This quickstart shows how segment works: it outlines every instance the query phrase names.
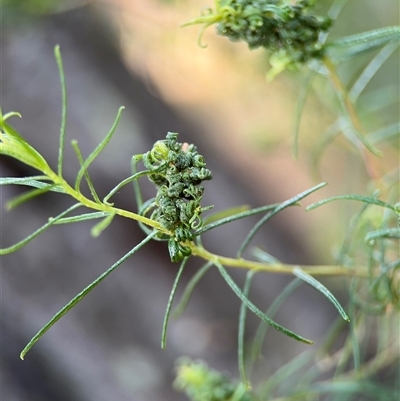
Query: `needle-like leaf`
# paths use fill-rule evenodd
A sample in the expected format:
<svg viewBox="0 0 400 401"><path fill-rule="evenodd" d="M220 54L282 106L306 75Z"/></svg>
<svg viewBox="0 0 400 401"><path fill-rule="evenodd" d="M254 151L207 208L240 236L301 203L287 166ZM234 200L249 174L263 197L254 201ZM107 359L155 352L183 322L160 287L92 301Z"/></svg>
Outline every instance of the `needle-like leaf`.
<svg viewBox="0 0 400 401"><path fill-rule="evenodd" d="M43 328L39 330L37 334L33 337L22 351L19 358L24 359L25 355L42 336L60 319L78 303L93 289L102 281L113 271L148 242L149 242L156 233L154 232L149 235L120 259L115 263L106 271L90 284L79 293L58 312L57 312Z"/></svg>
<svg viewBox="0 0 400 401"><path fill-rule="evenodd" d="M223 266L217 261L213 261L222 276L233 291L249 309L251 311L259 318L267 323L272 327L290 337L298 341L308 344L312 344L314 342L301 336L280 325L270 318L265 314L250 301L243 293L231 277Z"/></svg>

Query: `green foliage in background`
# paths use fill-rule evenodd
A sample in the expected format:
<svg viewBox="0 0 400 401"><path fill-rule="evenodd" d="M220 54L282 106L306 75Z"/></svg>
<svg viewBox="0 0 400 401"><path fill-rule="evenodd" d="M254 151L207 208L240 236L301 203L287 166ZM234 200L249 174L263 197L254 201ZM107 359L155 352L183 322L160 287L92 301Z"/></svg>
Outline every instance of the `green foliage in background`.
<svg viewBox="0 0 400 401"><path fill-rule="evenodd" d="M152 240L166 241L171 262L179 262L180 266L167 303L160 345L165 348L169 316L179 316L184 310L196 285L211 268L215 268L241 301L238 335L238 364L241 380L236 382L209 368L203 363L182 359L177 368L176 389L186 392L192 401L211 401L318 400L325 396L327 400L395 400L397 381L382 383L378 379L389 372L393 378L398 374L399 351L398 336L400 300L400 265L399 242L400 237L399 166L390 171L379 171L375 161L384 156L384 145L397 151L395 139L399 140L399 125L391 123L374 132L367 132L355 104L373 77L399 45L400 27L388 27L329 41L328 31L345 5L345 1L334 2L328 16L318 16L313 13L313 1L215 0L215 12L210 9L186 25L201 23L206 27L217 23L217 32L234 41L245 40L250 48L263 47L270 51L273 76L285 69L308 68L309 76L304 93L300 95L295 118L294 150L296 156L299 145L299 129L303 109L314 78L318 76L329 81L337 97L337 119L322 136L322 142L316 146L314 163L316 167L323 152L337 136L342 135L349 147L360 155L370 182L364 194L344 194L325 199L308 206L309 212L330 202L351 202L359 205L359 209L349 222L347 232L336 252L334 265L306 266L284 264L261 249L249 249L250 244L262 226L278 213L288 207L300 205L300 201L327 184L322 182L280 203L252 209L243 206L203 216L212 208L201 204L204 191L203 182L213 177L196 145L179 143L177 133L169 133L146 153L134 155L131 160L132 174L118 184L101 200L89 175L90 165L102 152L114 135L122 112L121 107L110 130L103 140L87 157L83 156L76 141L71 142L80 166L74 183L68 183L63 176L67 99L64 73L59 47L54 50L60 74L63 105L57 168L53 170L43 156L8 123L11 117L21 117L16 111L0 115L0 154L17 159L39 171L38 175L26 177L2 177L0 185L23 185L32 188L7 202L7 208L12 209L40 195L54 190L75 200L73 204L20 242L0 250L0 255L11 253L19 249L55 224L70 224L91 219L100 221L93 226L92 233L96 237L109 227L116 215L136 220L144 233L144 239L63 307L32 339L20 355L22 359L32 346L63 316L123 262ZM338 311L338 318L329 329L322 347L304 352L261 382L253 382L252 376L260 358L269 327L305 344L313 344L310 340L277 323L273 317L293 291L302 283L308 284L327 298ZM252 215L262 215L244 240L234 257L227 257L209 252L202 244L202 236L212 229ZM248 298L254 275L269 272L291 275L293 279L265 313ZM371 51L376 52L350 85L344 83L338 71L339 65ZM348 278L348 303L343 307L329 289L317 280L317 276L342 276ZM172 311L176 291L184 269L194 256L205 262L188 284L176 309ZM135 212L116 207L110 200L118 190L128 184L133 186L137 207ZM245 323L248 309L260 319L260 327L250 344L245 344ZM146 176L155 186L156 196L143 201L139 180ZM247 269L246 281L242 289L231 277L227 268ZM367 349L368 338L376 338L376 349ZM91 195L85 195L80 188L84 179ZM90 211L77 213L82 207ZM249 259L242 257L248 249Z"/></svg>

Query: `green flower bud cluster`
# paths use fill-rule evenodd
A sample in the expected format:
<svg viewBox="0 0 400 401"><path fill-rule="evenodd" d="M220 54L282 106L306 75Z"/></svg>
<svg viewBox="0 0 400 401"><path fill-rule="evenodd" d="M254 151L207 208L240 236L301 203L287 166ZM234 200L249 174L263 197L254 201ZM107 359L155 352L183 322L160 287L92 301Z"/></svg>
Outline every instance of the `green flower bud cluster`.
<svg viewBox="0 0 400 401"><path fill-rule="evenodd" d="M331 24L330 18L315 15L310 12L315 0L299 0L295 1L283 0L216 0L216 9L215 13L210 10L201 17L194 19L185 25L200 23L205 24L205 28L217 22L217 32L233 41L238 41L242 40L248 43L250 49L261 47L267 48L287 67L297 67L313 58L321 58L324 52L318 40L320 33L327 31Z"/></svg>
<svg viewBox="0 0 400 401"><path fill-rule="evenodd" d="M251 392L245 390L244 386L240 382L239 384L232 381L227 377L218 372L208 368L203 362L194 362L188 359L184 359L179 362L177 370L177 377L174 383L174 387L178 390L183 391L194 401L254 401L255 399Z"/></svg>
<svg viewBox="0 0 400 401"><path fill-rule="evenodd" d="M146 168L150 171L149 178L158 188L157 195L146 210L153 209L151 217L174 234L169 239L168 247L172 261L178 261L191 254L191 249L181 243L193 239L193 231L203 224L201 213L210 207L202 208L201 201L204 191L204 187L200 185L203 181L212 179L211 171L206 168L204 157L197 152L197 148L193 145L183 144L177 141L178 133L168 133L165 140L157 141L151 150L143 155L143 162ZM166 239L165 234L159 233L158 238Z"/></svg>

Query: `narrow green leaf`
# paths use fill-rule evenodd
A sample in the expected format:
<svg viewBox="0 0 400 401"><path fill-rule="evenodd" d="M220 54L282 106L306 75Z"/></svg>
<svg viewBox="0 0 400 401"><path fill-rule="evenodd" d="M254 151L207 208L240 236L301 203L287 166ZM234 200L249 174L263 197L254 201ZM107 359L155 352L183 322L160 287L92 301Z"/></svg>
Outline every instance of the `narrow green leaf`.
<svg viewBox="0 0 400 401"><path fill-rule="evenodd" d="M349 322L350 320L348 316L340 304L331 292L321 283L313 277L298 267L293 268L293 274L323 294L335 307L344 320Z"/></svg>
<svg viewBox="0 0 400 401"><path fill-rule="evenodd" d="M48 188L49 190L54 192L65 193L65 190L61 186L50 183L39 181L42 180L49 180L48 176L32 176L30 177L0 177L0 185L21 185L28 186L36 188Z"/></svg>
<svg viewBox="0 0 400 401"><path fill-rule="evenodd" d="M110 130L106 136L103 140L94 150L88 157L78 172L77 177L75 183L75 189L79 192L80 183L86 171L90 165L96 158L104 149L110 141L118 125L124 107L122 105L119 109L115 120Z"/></svg>
<svg viewBox="0 0 400 401"><path fill-rule="evenodd" d="M59 219L53 224L68 224L78 222L95 219L108 217L108 213L102 212L92 212L90 213L80 214L80 215Z"/></svg>
<svg viewBox="0 0 400 401"><path fill-rule="evenodd" d="M385 238L394 239L400 239L400 228L383 228L385 229L381 229L369 232L365 237L365 242L368 243L377 239Z"/></svg>
<svg viewBox="0 0 400 401"><path fill-rule="evenodd" d="M0 107L0 126L2 126L3 122L4 122L8 119L12 117L17 117L22 118L22 115L18 112L9 112L3 115L2 116L2 111Z"/></svg>
<svg viewBox="0 0 400 401"><path fill-rule="evenodd" d="M97 237L110 225L112 221L115 216L115 213L109 213L104 219L94 226L91 230L91 234L93 237Z"/></svg>
<svg viewBox="0 0 400 401"><path fill-rule="evenodd" d="M350 254L350 248L352 240L354 236L354 233L359 224L362 220L365 211L369 208L370 204L364 204L359 212L352 218L348 227L337 256L336 261L337 265L345 265L346 256Z"/></svg>
<svg viewBox="0 0 400 401"><path fill-rule="evenodd" d="M6 155L16 159L46 174L51 170L43 156L37 151L15 130L9 125L3 121L0 124L0 154Z"/></svg>
<svg viewBox="0 0 400 401"><path fill-rule="evenodd" d="M312 150L311 156L310 157L312 170L315 176L319 176L318 170L320 162L324 153L330 144L346 129L348 129L349 124L347 119L340 117L323 132L315 145Z"/></svg>
<svg viewBox="0 0 400 401"><path fill-rule="evenodd" d="M37 334L33 337L22 351L20 355L20 359L24 359L25 355L42 336L60 319L79 302L93 289L102 281L113 271L148 242L149 242L156 233L155 230L143 240L126 254L95 280L85 288L78 294L50 319L50 320L43 328L39 330Z"/></svg>
<svg viewBox="0 0 400 401"><path fill-rule="evenodd" d="M139 178L144 176L149 175L152 173L150 170L145 170L136 173L129 177L125 179L121 182L108 193L103 199L103 203L109 204L108 200L124 186L139 179Z"/></svg>
<svg viewBox="0 0 400 401"><path fill-rule="evenodd" d="M66 127L67 103L67 95L65 77L62 58L59 45L56 45L54 49L54 54L56 61L59 73L61 87L62 99L62 112L60 130L59 152L58 159L58 165L57 172L58 176L62 176L63 163L64 153L65 137Z"/></svg>
<svg viewBox="0 0 400 401"><path fill-rule="evenodd" d="M141 210L143 205L143 200L141 191L138 180L134 180L133 182L133 186L134 192L137 208L139 210ZM139 154L141 155L134 155L131 160L131 170L133 176L137 173L137 163L143 158L143 154Z"/></svg>
<svg viewBox="0 0 400 401"><path fill-rule="evenodd" d="M38 188L24 192L24 193L13 198L7 201L6 206L7 209L10 210L34 198L50 191L51 189L51 185L42 188Z"/></svg>
<svg viewBox="0 0 400 401"><path fill-rule="evenodd" d="M279 260L268 253L256 247L252 250L252 254L255 258L264 263L271 264L278 264L280 263Z"/></svg>
<svg viewBox="0 0 400 401"><path fill-rule="evenodd" d="M182 261L174 282L171 291L168 301L164 318L161 340L161 348L164 349L166 348L166 336L169 319L170 314L172 305L176 292L179 281L182 275L184 269L189 259L190 258L186 257Z"/></svg>
<svg viewBox="0 0 400 401"><path fill-rule="evenodd" d="M314 352L306 351L301 353L290 361L282 366L278 369L270 376L263 383L259 392L260 396L260 400L266 401L274 398L272 395L274 388L288 381L288 380L293 381L293 377L297 372L302 371L307 371L308 369L307 363L308 364L313 361L315 357ZM304 400L303 396L299 401L303 399ZM292 398L293 400L297 400Z"/></svg>
<svg viewBox="0 0 400 401"><path fill-rule="evenodd" d="M348 307L349 313L352 318L350 323L349 332L349 338L351 342L351 351L353 355L353 361L354 369L358 374L360 373L361 359L361 341L357 333L360 326L360 322L357 318L356 314L355 301L355 296L357 293L357 280L353 279L350 284L349 295L350 298Z"/></svg>
<svg viewBox="0 0 400 401"><path fill-rule="evenodd" d="M229 286L238 297L247 307L251 311L259 318L267 323L272 327L290 337L298 341L308 344L312 344L314 342L301 336L280 325L274 321L266 315L258 308L247 298L236 284L223 266L217 261L213 261L222 276L225 280Z"/></svg>
<svg viewBox="0 0 400 401"><path fill-rule="evenodd" d="M391 43L399 41L400 37L400 26L394 26L392 27L386 27L342 38L330 43L326 43L327 56L336 63L343 62L368 51L374 50Z"/></svg>
<svg viewBox="0 0 400 401"><path fill-rule="evenodd" d="M303 114L304 108L309 94L312 87L313 81L316 76L315 71L310 70L307 76L303 85L302 86L297 99L295 111L293 131L293 150L292 152L295 159L299 158L298 157L299 149L299 139L301 118Z"/></svg>
<svg viewBox="0 0 400 401"><path fill-rule="evenodd" d="M49 219L49 221L37 230L21 241L11 246L6 248L0 249L0 255L10 254L21 248L39 235L52 225L58 220L62 218L68 214L82 205L81 203L77 203L71 207L54 218Z"/></svg>
<svg viewBox="0 0 400 401"><path fill-rule="evenodd" d="M250 383L247 377L245 365L244 341L245 333L245 325L247 308L245 303L242 301L239 315L238 338L238 364L239 370L241 377L242 382L247 389L251 387ZM244 284L243 293L244 297L248 298L252 279L255 273L254 271L249 270L246 275L245 286Z"/></svg>
<svg viewBox="0 0 400 401"><path fill-rule="evenodd" d="M360 95L377 72L398 47L399 43L395 43L384 47L368 64L364 69L352 86L349 92L349 98L354 102Z"/></svg>
<svg viewBox="0 0 400 401"><path fill-rule="evenodd" d="M282 305L287 299L299 286L303 282L299 279L295 279L289 283L278 296L267 310L266 315L273 318L279 309ZM263 320L259 326L255 335L251 350L252 360L255 361L261 353L262 346L269 326Z"/></svg>
<svg viewBox="0 0 400 401"><path fill-rule="evenodd" d="M400 266L400 259L398 259L391 262L384 266L380 272L380 274L374 279L370 285L370 287L371 291L375 291L377 288L381 280L392 270L398 269Z"/></svg>
<svg viewBox="0 0 400 401"><path fill-rule="evenodd" d="M85 169L84 173L85 179L88 185L90 191L95 202L100 204L101 202L98 196L91 179L87 169ZM73 140L71 143L81 167L83 166L84 162L80 149L76 140Z"/></svg>
<svg viewBox="0 0 400 401"><path fill-rule="evenodd" d="M248 205L239 205L241 206L236 206L213 213L205 218L203 222L204 226L215 222L219 220L231 217L236 215L250 210L250 206Z"/></svg>
<svg viewBox="0 0 400 401"><path fill-rule="evenodd" d="M212 262L207 262L195 273L188 283L186 287L178 304L171 314L173 318L178 318L186 309L189 302L194 289L197 284L201 279L213 265Z"/></svg>
<svg viewBox="0 0 400 401"><path fill-rule="evenodd" d="M243 218L249 217L253 215L261 213L266 211L275 209L280 204L274 204L268 205L261 207L252 209L226 217L206 225L205 225L195 232L195 237L203 233L220 226Z"/></svg>
<svg viewBox="0 0 400 401"><path fill-rule="evenodd" d="M337 200L354 200L362 202L387 208L392 210L395 211L395 207L392 205L376 198L359 195L341 195L337 196L331 197L314 203L306 207L306 211L309 211L314 209L327 203Z"/></svg>
<svg viewBox="0 0 400 401"><path fill-rule="evenodd" d="M388 126L373 132L367 135L367 139L372 143L380 142L392 138L398 139L400 131L400 125L399 123L395 123Z"/></svg>
<svg viewBox="0 0 400 401"><path fill-rule="evenodd" d="M327 381L314 384L309 393L330 394L341 394L342 396L346 394L353 394L366 395L370 399L382 401L394 401L398 398L396 392L390 389L386 386L381 385L365 380L356 379L338 380L327 382Z"/></svg>
<svg viewBox="0 0 400 401"><path fill-rule="evenodd" d="M259 230L268 220L281 211L288 207L296 204L302 199L321 188L327 185L327 183L323 182L303 192L284 202L279 204L269 213L259 220L253 228L249 233L245 239L237 253L237 258L241 257L248 246L256 234Z"/></svg>

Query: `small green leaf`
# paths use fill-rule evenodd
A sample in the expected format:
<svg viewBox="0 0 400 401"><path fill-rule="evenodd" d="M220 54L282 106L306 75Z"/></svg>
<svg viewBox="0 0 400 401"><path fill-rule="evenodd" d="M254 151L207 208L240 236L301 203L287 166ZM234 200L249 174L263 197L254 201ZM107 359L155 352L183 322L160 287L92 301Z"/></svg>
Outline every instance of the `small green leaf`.
<svg viewBox="0 0 400 401"><path fill-rule="evenodd" d="M57 192L61 193L65 193L65 190L61 186L46 182L42 182L42 180L49 180L48 176L33 176L29 177L0 177L0 185L23 185L41 189L44 188L48 188L49 191Z"/></svg>
<svg viewBox="0 0 400 401"><path fill-rule="evenodd" d="M59 73L61 87L62 99L62 112L60 130L59 152L58 159L58 165L57 172L58 176L62 176L63 163L64 153L65 135L66 129L67 101L67 95L65 77L63 63L59 45L56 45L54 49L54 54L56 61Z"/></svg>
<svg viewBox="0 0 400 401"><path fill-rule="evenodd" d="M88 157L83 164L80 169L77 175L75 183L75 188L78 193L79 191L80 183L86 171L90 165L96 158L104 149L110 141L118 125L124 107L123 106L119 108L117 115L113 124L110 130L106 136L103 140L93 151Z"/></svg>
<svg viewBox="0 0 400 401"><path fill-rule="evenodd" d="M137 172L131 176L125 179L121 182L115 187L104 197L103 202L103 203L108 204L109 204L108 200L124 186L139 179L141 177L152 174L150 173L152 172L148 170L144 170L144 171Z"/></svg>
<svg viewBox="0 0 400 401"><path fill-rule="evenodd" d="M350 320L348 316L340 304L331 292L322 284L317 280L307 273L298 267L293 268L293 274L313 287L318 291L322 293L335 307L344 320L349 322Z"/></svg>
<svg viewBox="0 0 400 401"><path fill-rule="evenodd" d="M244 211L221 219L206 225L205 225L195 232L196 237L197 236L203 233L220 226L234 221L267 211L274 209L281 204L273 204L265 206Z"/></svg>
<svg viewBox="0 0 400 401"><path fill-rule="evenodd" d="M52 171L41 154L35 150L32 146L28 144L22 136L2 119L0 122L0 154L6 155L16 159L46 174Z"/></svg>
<svg viewBox="0 0 400 401"><path fill-rule="evenodd" d="M291 282L284 288L266 311L266 315L273 318L279 309L282 305L293 292L298 288L301 283L301 280L296 278ZM261 321L256 333L252 346L251 352L252 360L254 361L258 358L261 353L262 346L269 326L263 321Z"/></svg>
<svg viewBox="0 0 400 401"><path fill-rule="evenodd" d="M268 253L256 247L252 251L253 256L260 261L264 263L271 264L279 264L280 262L279 260Z"/></svg>
<svg viewBox="0 0 400 401"><path fill-rule="evenodd" d="M102 281L113 271L148 242L152 239L156 232L154 231L143 240L137 245L133 248L114 264L106 271L90 284L79 293L58 312L52 317L48 323L39 330L37 334L33 337L22 351L19 357L23 360L26 354L41 337L60 319L79 302L93 289Z"/></svg>
<svg viewBox="0 0 400 401"><path fill-rule="evenodd" d="M337 200L354 200L362 202L387 208L392 210L395 211L395 210L394 206L390 204L373 197L369 197L360 195L341 195L337 196L331 197L314 203L306 207L306 211L309 211L314 209L327 203Z"/></svg>
<svg viewBox="0 0 400 401"><path fill-rule="evenodd" d="M9 254L16 251L21 248L39 235L56 222L57 220L62 218L68 214L82 205L81 203L77 203L71 207L54 218L49 219L49 221L37 230L21 241L11 246L6 248L0 249L0 255L4 255Z"/></svg>
<svg viewBox="0 0 400 401"><path fill-rule="evenodd" d="M296 104L294 120L293 133L293 155L296 160L298 158L299 148L299 139L301 118L303 114L304 108L308 97L312 87L313 81L316 76L315 71L310 71L306 78L304 83L301 88Z"/></svg>
<svg viewBox="0 0 400 401"><path fill-rule="evenodd" d="M242 302L240 310L239 318L238 337L238 364L239 370L241 377L242 382L248 390L251 386L248 380L245 367L244 340L245 342L245 325L247 308L245 303ZM255 272L251 270L247 272L246 277L245 284L243 290L243 295L248 299L251 283Z"/></svg>
<svg viewBox="0 0 400 401"><path fill-rule="evenodd" d="M189 302L192 293L194 289L197 284L201 279L213 265L212 262L207 262L195 273L188 283L178 304L172 312L172 317L176 318L180 316L185 310Z"/></svg>
<svg viewBox="0 0 400 401"><path fill-rule="evenodd" d="M326 44L327 57L336 63L343 62L366 52L374 50L393 42L398 42L400 38L400 26L394 26L392 27L387 27L345 37L330 43Z"/></svg>
<svg viewBox="0 0 400 401"><path fill-rule="evenodd" d="M327 183L323 182L303 192L284 202L279 204L269 213L259 220L257 224L254 226L245 239L237 253L237 258L241 257L248 246L256 234L259 230L268 220L281 211L290 206L296 205L302 199L310 194L327 185Z"/></svg>
<svg viewBox="0 0 400 401"><path fill-rule="evenodd" d="M164 349L166 348L166 336L169 319L170 314L172 305L176 292L179 281L182 275L184 269L189 259L188 257L185 257L181 263L181 264L172 287L170 295L168 301L164 318L161 340L161 348Z"/></svg>
<svg viewBox="0 0 400 401"><path fill-rule="evenodd" d="M204 226L216 222L216 221L235 216L242 213L250 210L250 209L249 205L239 205L241 206L236 206L231 208L225 209L221 211L216 212L208 216L204 220Z"/></svg>
<svg viewBox="0 0 400 401"><path fill-rule="evenodd" d="M262 320L267 323L272 327L286 335L298 341L308 344L312 344L314 342L301 336L280 325L266 315L249 300L243 293L237 285L233 280L224 267L217 261L213 261L222 276L233 291L249 309L251 311L258 317Z"/></svg>
<svg viewBox="0 0 400 401"><path fill-rule="evenodd" d="M26 192L11 199L7 201L6 206L7 209L10 210L38 196L48 192L51 190L51 184L50 186L46 186L42 188L37 188Z"/></svg>
<svg viewBox="0 0 400 401"><path fill-rule="evenodd" d="M78 222L95 219L107 217L108 215L107 213L103 212L93 212L89 213L86 213L75 216L59 219L53 223L57 225L60 224L68 224Z"/></svg>
<svg viewBox="0 0 400 401"><path fill-rule="evenodd" d="M369 232L365 237L365 242L368 243L375 240L376 239L386 238L393 239L400 239L400 228L383 228L385 229L381 229Z"/></svg>
<svg viewBox="0 0 400 401"><path fill-rule="evenodd" d="M95 202L100 204L101 203L93 184L87 169L84 172L85 179L88 185L90 191ZM81 167L84 165L84 161L77 141L73 140L71 143Z"/></svg>
<svg viewBox="0 0 400 401"><path fill-rule="evenodd" d="M115 216L115 213L109 213L104 219L94 226L91 230L91 234L93 237L97 237L110 225L112 221Z"/></svg>

